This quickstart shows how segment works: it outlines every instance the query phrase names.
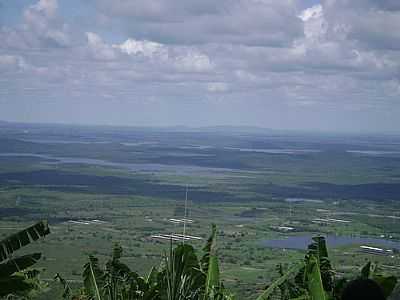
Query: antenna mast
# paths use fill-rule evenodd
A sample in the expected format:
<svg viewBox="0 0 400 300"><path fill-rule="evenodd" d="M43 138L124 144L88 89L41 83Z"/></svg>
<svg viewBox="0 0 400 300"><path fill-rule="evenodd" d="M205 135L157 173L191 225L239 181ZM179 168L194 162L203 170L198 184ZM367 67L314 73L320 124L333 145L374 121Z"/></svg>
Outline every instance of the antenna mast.
<svg viewBox="0 0 400 300"><path fill-rule="evenodd" d="M185 202L184 216L183 229L183 240L182 238L183 243L184 243L186 236L186 229L187 213L187 208L188 192L188 184L186 184Z"/></svg>

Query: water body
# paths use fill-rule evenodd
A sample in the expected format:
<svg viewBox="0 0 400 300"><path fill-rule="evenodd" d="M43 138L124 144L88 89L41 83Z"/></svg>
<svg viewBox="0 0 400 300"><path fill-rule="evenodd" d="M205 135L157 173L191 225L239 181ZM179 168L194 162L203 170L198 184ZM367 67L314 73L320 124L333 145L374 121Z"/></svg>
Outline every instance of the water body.
<svg viewBox="0 0 400 300"><path fill-rule="evenodd" d="M356 154L368 156L398 156L400 155L400 151L389 151L371 150L347 150L346 153Z"/></svg>
<svg viewBox="0 0 400 300"><path fill-rule="evenodd" d="M246 148L228 147L224 147L224 149L231 150L236 150L242 152L254 152L258 153L275 154L280 154L297 155L306 154L317 153L321 152L321 150L315 149L270 149L250 148Z"/></svg>
<svg viewBox="0 0 400 300"><path fill-rule="evenodd" d="M118 143L124 146L130 146L134 147L139 146L149 146L158 145L159 143L160 142L152 141L130 142L107 141L87 140L70 140L50 139L20 139L23 141L36 143L45 144L81 144L85 145L98 144L105 144Z"/></svg>
<svg viewBox="0 0 400 300"><path fill-rule="evenodd" d="M194 149L203 150L212 149L215 147L208 145L190 145L186 146L182 146L178 147L179 149L188 150Z"/></svg>
<svg viewBox="0 0 400 300"><path fill-rule="evenodd" d="M323 201L318 199L299 198L287 198L286 197L285 202L294 203L302 202L315 203L323 203Z"/></svg>
<svg viewBox="0 0 400 300"><path fill-rule="evenodd" d="M86 145L95 144L109 144L112 142L108 141L92 141L72 140L68 140L48 139L20 139L23 141L36 143L43 144L82 144Z"/></svg>
<svg viewBox="0 0 400 300"><path fill-rule="evenodd" d="M121 169L127 169L133 172L161 172L179 174L185 175L190 174L207 174L207 175L237 172L237 170L227 168L207 167L183 165L167 165L151 163L121 163L97 159L72 157L61 157L43 154L27 153L0 153L0 157L34 157L43 159L42 164L81 164L94 165L106 167L111 167Z"/></svg>
<svg viewBox="0 0 400 300"><path fill-rule="evenodd" d="M400 249L400 241L394 241L381 238L356 237L346 236L341 236L327 235L327 245L332 248L336 247L354 245L365 245L370 246L381 247L389 249ZM281 248L290 249L305 250L312 241L313 235L305 235L301 236L292 236L282 239L273 239L260 241L262 245L269 248Z"/></svg>
<svg viewBox="0 0 400 300"><path fill-rule="evenodd" d="M145 141L141 142L122 142L119 144L126 146L136 147L139 146L154 146L159 144L159 142L151 141Z"/></svg>
<svg viewBox="0 0 400 300"><path fill-rule="evenodd" d="M9 153L5 152L7 153L0 153L0 157L33 157L45 159L50 160L55 159L51 157L52 156L42 154L28 153Z"/></svg>

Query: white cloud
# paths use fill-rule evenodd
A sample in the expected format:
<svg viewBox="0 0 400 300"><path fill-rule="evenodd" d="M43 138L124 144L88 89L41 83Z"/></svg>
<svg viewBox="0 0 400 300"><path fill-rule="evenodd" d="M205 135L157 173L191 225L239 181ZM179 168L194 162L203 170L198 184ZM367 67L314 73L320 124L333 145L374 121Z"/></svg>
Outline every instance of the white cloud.
<svg viewBox="0 0 400 300"><path fill-rule="evenodd" d="M210 59L207 55L201 53L195 50L189 50L188 52L184 54L177 57L175 63L176 66L178 70L180 70L188 72L204 72L211 71L214 67Z"/></svg>
<svg viewBox="0 0 400 300"><path fill-rule="evenodd" d="M91 32L86 33L88 45L90 52L95 59L102 60L112 60L116 58L116 54L114 50L111 46L104 43L100 36L96 34Z"/></svg>
<svg viewBox="0 0 400 300"><path fill-rule="evenodd" d="M116 44L112 45L112 48L134 57L142 57L148 59L153 63L166 67L171 67L180 72L208 72L213 70L214 66L209 57L194 47L168 45L146 40L137 40L130 38L120 44Z"/></svg>
<svg viewBox="0 0 400 300"><path fill-rule="evenodd" d="M57 0L40 0L40 1L30 7L31 9L43 14L45 16L48 18L52 18L56 16L57 8L58 8L58 4Z"/></svg>
<svg viewBox="0 0 400 300"><path fill-rule="evenodd" d="M71 40L69 34L69 27L59 17L57 13L58 3L56 0L40 0L35 4L28 7L23 11L23 22L14 28L5 27L0 27L0 38L2 42L0 48L8 48L6 47L21 49L36 48L59 47L67 47L71 45Z"/></svg>
<svg viewBox="0 0 400 300"><path fill-rule="evenodd" d="M108 1L104 0L96 0L101 14L109 16L109 27L116 20L123 23L130 35L142 39L151 40L167 44L185 44L226 43L256 45L264 45L283 46L288 45L296 38L303 34L302 22L297 15L297 6L296 1L254 0L220 0L216 1L208 0L199 1L195 0L180 1L158 0L154 1L142 0L135 1L125 0Z"/></svg>
<svg viewBox="0 0 400 300"><path fill-rule="evenodd" d="M0 55L0 71L15 71L22 70L27 68L27 64L23 58L19 56L9 55Z"/></svg>
<svg viewBox="0 0 400 300"><path fill-rule="evenodd" d="M159 43L154 42L145 40L141 41L130 38L121 44L115 44L111 47L116 48L129 55L142 55L146 57L153 57L155 56L167 59L168 55L167 50L165 46Z"/></svg>
<svg viewBox="0 0 400 300"><path fill-rule="evenodd" d="M343 41L351 41L362 47L370 49L395 49L400 50L400 31L394 30L400 23L400 5L395 6L393 1L381 0L367 0L363 1L359 0L349 1L342 0L332 1L324 0L322 3L324 14L329 26L328 31L331 39L339 39Z"/></svg>
<svg viewBox="0 0 400 300"><path fill-rule="evenodd" d="M57 0L41 0L36 4L31 6L25 10L24 15L24 19L25 23L23 26L26 32L30 32L35 35L38 40L42 43L52 43L57 46L62 46L60 47L68 46L70 42L67 32L68 28L65 24L60 24L56 18L57 16L57 12L58 4Z"/></svg>
<svg viewBox="0 0 400 300"><path fill-rule="evenodd" d="M322 6L319 4L312 6L303 10L300 14L299 17L305 22L313 18L321 18L323 13L322 12Z"/></svg>
<svg viewBox="0 0 400 300"><path fill-rule="evenodd" d="M326 33L327 28L327 24L324 18L322 5L318 4L306 9L302 11L299 17L303 20L304 24L304 31L305 37L309 39L316 40L322 38Z"/></svg>
<svg viewBox="0 0 400 300"><path fill-rule="evenodd" d="M212 83L208 83L207 88L208 91L214 93L218 93L225 92L229 90L229 85L223 82L210 82Z"/></svg>

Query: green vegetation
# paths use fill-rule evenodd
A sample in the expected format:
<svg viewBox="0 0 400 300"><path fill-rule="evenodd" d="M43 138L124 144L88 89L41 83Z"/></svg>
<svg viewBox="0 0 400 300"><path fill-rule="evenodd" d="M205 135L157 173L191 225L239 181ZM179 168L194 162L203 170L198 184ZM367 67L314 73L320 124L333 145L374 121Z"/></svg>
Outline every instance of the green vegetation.
<svg viewBox="0 0 400 300"><path fill-rule="evenodd" d="M180 232L182 228L169 222L170 217L181 217L182 200L162 200L155 198L77 194L40 190L18 190L2 193L3 206L15 207L15 199L20 198L19 208L28 210L27 214L20 216L11 215L0 219L0 232L5 236L28 225L36 217L50 217L52 221L52 234L30 246L33 252L42 252L43 256L36 266L46 269L40 275L51 288L39 298L53 300L62 293L61 288L52 281L55 273L60 272L73 288L77 288L82 279L82 268L89 254L93 254L102 262L108 261L110 245L115 241L125 249L121 261L139 274L148 274L153 266L157 266L163 259L165 253L169 253L169 244L151 239L151 234ZM188 225L188 234L206 238L210 220L217 222L219 268L224 286L236 295L238 299L255 299L260 290L269 282L281 274L276 265L282 264L282 273L288 268L287 263L301 260L305 250L269 248L262 245L262 240L289 238L317 231L324 234L361 235L364 230L371 236L377 237L382 233L390 233L398 229L393 219L381 228L370 225L365 225L364 220L371 222L367 214L392 214L389 207L374 203L369 203L363 208L349 203L339 206L331 202L315 203L304 202L291 204L293 210L290 215L290 203L272 201L263 203L251 202L245 206L237 203L195 203L191 205L190 214L195 223ZM330 247L330 261L336 268L337 273L355 276L368 259L378 263L382 271L399 277L400 273L397 267L400 263L399 255L376 255L360 252L359 243ZM342 211L356 212L360 215L351 217L352 223L336 223L321 225L310 222L313 218L328 217ZM273 228L282 225L296 227L296 232L281 233ZM104 223L72 223L67 221L90 221L96 219L104 221ZM202 242L193 241L193 246L198 250ZM248 216L254 213L252 207L257 209L256 216ZM321 213L321 208L330 211Z"/></svg>
<svg viewBox="0 0 400 300"><path fill-rule="evenodd" d="M153 267L147 276L141 276L121 261L123 250L120 245L115 244L110 258L105 264L104 268L99 267L99 259L90 254L87 262L83 268L83 285L78 292L73 291L68 282L59 273L54 278L62 284L63 290L61 297L65 299L86 300L92 299L101 300L183 300L187 299L200 300L230 300L235 299L234 295L225 288L220 278L219 263L219 258L216 252L216 239L217 235L216 226L213 224L211 234L203 248L200 260L194 248L190 244L181 243L173 249L171 240L169 255L165 254L160 267ZM270 284L257 298L257 300L279 299L284 300L300 299L309 300L340 300L342 291L349 279L344 275L338 277L331 265L324 237L314 237L302 262L294 265L284 274L282 265L278 265L278 269L281 276ZM36 263L40 256L36 253L16 258L9 258L6 263L0 265L1 296L11 295L31 298L32 292L39 290L40 284L36 275L29 275L34 272L26 269ZM4 254L6 258L15 251L35 240L45 236L50 232L46 223L42 221L24 230L10 236L2 242L2 249L6 249ZM393 276L386 276L380 273L377 266L368 262L357 277L364 278L370 278L380 285L386 297L390 296L396 285L398 279Z"/></svg>
<svg viewBox="0 0 400 300"><path fill-rule="evenodd" d="M188 217L194 221L187 225L187 233L206 240L210 223L217 223L219 281L239 299L256 299L265 289L265 285L288 273L298 274L288 262L301 261L306 252L306 246L312 236L321 235L328 237L329 260L338 275L354 278L368 261L379 266L379 272L400 276L400 259L398 243L400 239L400 180L399 139L395 137L340 136L220 133L202 132L161 132L157 130L94 128L47 127L23 125L18 128L3 128L0 134L0 238L5 238L14 232L29 226L36 219L49 219L53 234L29 246L32 252L42 252L42 258L34 266L41 269L40 276L49 288L37 298L41 300L53 300L63 293L63 288L52 279L59 272L71 288L76 291L81 287L83 267L89 255L96 257L100 266L109 260L110 243L116 242L124 248L124 254L119 261L139 274L149 274L154 266L163 265L171 250L168 243L151 238L152 235L182 233L182 226L172 223L169 218L184 218L185 185L189 185L189 202ZM360 244L394 251L384 256L361 251ZM199 249L202 241L192 240L194 249ZM275 240L289 241L284 245L271 243ZM346 243L337 243L335 238L346 238ZM18 251L23 255L28 254L24 248ZM299 245L296 238L307 240ZM365 152L347 152L347 150L360 150ZM315 150L302 152L301 148ZM194 253L202 258L199 250Z"/></svg>
<svg viewBox="0 0 400 300"><path fill-rule="evenodd" d="M82 299L115 300L156 299L175 300L192 299L227 300L236 298L223 285L220 278L218 257L215 252L216 232L215 226L213 224L212 233L203 250L202 258L198 259L192 246L182 243L172 250L172 243L169 255L165 255L163 263L159 269L153 268L145 278L130 270L128 266L120 262L122 248L116 244L114 248L112 258L107 262L104 271L99 268L97 258L89 255L89 261L84 267L83 277L84 287L78 297ZM309 246L308 251L303 262L293 266L283 275L282 265L278 266L282 277L274 281L258 296L257 300L279 299L284 300L298 299L321 300L340 300L342 289L350 279L343 276L339 278L330 264L325 239L321 237L315 237ZM385 276L379 273L377 266L368 262L357 277L370 278L377 282L383 289L386 297L390 296L396 285L397 279L393 276ZM63 297L70 298L71 290Z"/></svg>
<svg viewBox="0 0 400 300"><path fill-rule="evenodd" d="M32 296L32 292L41 288L38 278L39 271L34 269L28 269L32 266L37 263L41 256L41 253L34 253L21 256L13 257L14 252L46 235L50 233L47 222L41 221L27 228L9 236L0 242L0 297L12 295L13 296Z"/></svg>
<svg viewBox="0 0 400 300"><path fill-rule="evenodd" d="M193 247L187 244L180 244L173 249L171 244L169 255L165 255L159 268L153 267L147 276L142 277L120 261L122 254L122 247L115 244L111 258L106 263L104 268L100 268L96 257L90 255L88 262L84 265L83 278L83 286L78 293L74 293L67 282L58 273L55 278L60 281L64 287L63 298L68 299L124 300L162 300L206 299L225 300L233 299L232 295L224 288L220 278L218 259L215 250L216 229L213 225L212 233L204 248L202 256L199 260Z"/></svg>

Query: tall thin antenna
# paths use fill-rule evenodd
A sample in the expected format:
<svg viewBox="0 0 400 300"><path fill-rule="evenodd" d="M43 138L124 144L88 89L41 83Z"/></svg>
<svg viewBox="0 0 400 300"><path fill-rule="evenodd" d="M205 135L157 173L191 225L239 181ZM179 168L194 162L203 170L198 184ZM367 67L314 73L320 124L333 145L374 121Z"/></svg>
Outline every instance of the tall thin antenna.
<svg viewBox="0 0 400 300"><path fill-rule="evenodd" d="M188 192L188 184L186 184L185 202L184 216L183 229L183 240L182 238L183 243L184 243L186 236L186 229L187 213L187 208Z"/></svg>

